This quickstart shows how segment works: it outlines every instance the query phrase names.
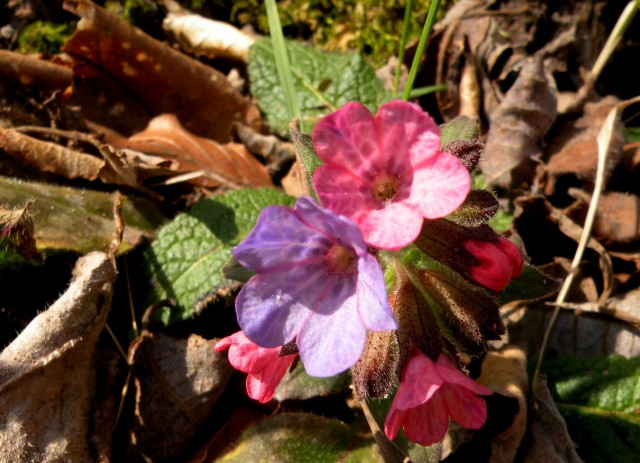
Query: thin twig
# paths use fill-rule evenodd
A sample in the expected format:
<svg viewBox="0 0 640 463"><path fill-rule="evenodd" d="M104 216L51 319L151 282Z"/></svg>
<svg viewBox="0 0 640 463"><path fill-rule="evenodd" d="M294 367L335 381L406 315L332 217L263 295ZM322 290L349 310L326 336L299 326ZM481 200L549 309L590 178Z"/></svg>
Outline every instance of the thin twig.
<svg viewBox="0 0 640 463"><path fill-rule="evenodd" d="M589 239L597 211L598 202L604 188L605 180L606 163L615 120L618 116L618 111L640 100L640 96L620 103L609 113L597 138L598 148L598 158L594 190L586 217L582 235L568 274L555 301L555 308L545 332L538 357L532 383L532 390L536 391L543 356L560 309L566 298L578 272L583 255Z"/></svg>

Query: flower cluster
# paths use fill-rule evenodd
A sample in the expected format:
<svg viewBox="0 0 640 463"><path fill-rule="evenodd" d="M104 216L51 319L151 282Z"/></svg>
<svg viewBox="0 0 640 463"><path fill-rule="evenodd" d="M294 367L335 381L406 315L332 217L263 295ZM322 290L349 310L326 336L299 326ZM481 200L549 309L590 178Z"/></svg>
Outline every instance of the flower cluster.
<svg viewBox="0 0 640 463"><path fill-rule="evenodd" d="M410 440L426 445L439 441L448 429L449 417L464 427L479 428L486 419L486 405L480 396L492 393L462 373L458 354L478 354L488 340L498 339L504 331L494 296L522 271L524 259L516 246L484 224L488 218L467 220L474 210L491 208L496 199L487 192L470 194L470 173L478 162L481 146L475 142L453 143L442 151L438 126L419 106L403 101L392 101L380 107L375 117L362 104L351 102L319 121L313 132L313 146L322 165L313 172L312 183L320 203L309 197L300 197L293 208L271 206L264 209L255 227L233 251L234 259L254 273L236 298L236 314L241 331L217 342L216 351L228 349L231 365L248 374L246 386L249 396L263 403L272 399L275 388L298 357L309 375L323 377L332 376L353 367L355 393L362 399L390 394L394 385L400 383L385 425L385 434L393 439L401 427Z"/></svg>

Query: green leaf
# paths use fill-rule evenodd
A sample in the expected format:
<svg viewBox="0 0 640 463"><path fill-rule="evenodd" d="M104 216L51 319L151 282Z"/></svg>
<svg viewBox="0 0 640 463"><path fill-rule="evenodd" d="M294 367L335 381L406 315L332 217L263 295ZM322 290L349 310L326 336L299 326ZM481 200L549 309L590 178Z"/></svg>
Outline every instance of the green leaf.
<svg viewBox="0 0 640 463"><path fill-rule="evenodd" d="M555 293L559 288L560 282L546 275L531 265L525 264L522 273L517 277L511 280L510 284L500 295L497 303L501 306L513 301L520 300L534 300L546 297Z"/></svg>
<svg viewBox="0 0 640 463"><path fill-rule="evenodd" d="M382 84L375 74L375 70L355 54L339 54L322 51L294 41L286 41L289 56L294 86L302 116L301 126L304 131L308 131L322 115L329 113L350 101L359 101L368 107L370 111L375 112L377 108L388 96L384 91ZM290 122L283 89L279 82L272 45L270 39L262 39L253 44L249 49L248 62L248 70L252 85L252 92L272 128L282 134L286 134Z"/></svg>
<svg viewBox="0 0 640 463"><path fill-rule="evenodd" d="M543 364L542 371L547 375L557 403L558 409L565 419L570 435L577 445L577 450L581 457L590 462L635 461L640 453L640 417L637 412L640 408L640 358L625 359L617 354L609 357L581 358L565 357L547 360Z"/></svg>
<svg viewBox="0 0 640 463"><path fill-rule="evenodd" d="M268 418L249 428L243 433L236 448L232 450L217 461L221 463L252 463L256 462L267 463L328 463L335 462L346 463L381 463L383 459L378 455L372 436L364 437L347 425L337 420L304 413L285 413Z"/></svg>
<svg viewBox="0 0 640 463"><path fill-rule="evenodd" d="M323 378L309 376L304 369L303 365L300 363L294 370L286 375L277 387L274 395L275 399L281 402L287 400L304 400L319 396L323 396L340 393L349 386L351 379L349 372L345 372L335 376Z"/></svg>
<svg viewBox="0 0 640 463"><path fill-rule="evenodd" d="M0 203L13 208L23 207L28 200L33 200L30 208L38 251L45 253L65 250L78 252L83 254L95 250L108 251L114 237L115 229L113 214L114 194L110 193L32 182L24 182L0 176ZM125 227L122 244L118 251L124 252L134 247L144 239L154 237L156 228L162 224L164 217L154 204L141 198L123 196L121 214Z"/></svg>
<svg viewBox="0 0 640 463"><path fill-rule="evenodd" d="M174 298L177 305L175 311L165 307L159 316L165 324L186 319L193 315L194 311L201 310L209 301L226 294L240 285L222 276L222 269L229 260L232 247L238 244L254 226L263 208L269 205L291 205L295 199L277 190L265 189L232 190L223 195L203 200L196 204L189 212L178 215L175 219L160 230L158 238L145 254L145 262L149 273L152 277L153 287L149 303L168 298Z"/></svg>

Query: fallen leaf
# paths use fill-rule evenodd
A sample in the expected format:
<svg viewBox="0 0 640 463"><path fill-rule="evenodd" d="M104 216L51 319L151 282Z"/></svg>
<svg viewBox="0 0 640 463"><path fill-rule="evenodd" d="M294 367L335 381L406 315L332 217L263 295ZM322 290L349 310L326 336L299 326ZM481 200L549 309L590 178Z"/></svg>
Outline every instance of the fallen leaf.
<svg viewBox="0 0 640 463"><path fill-rule="evenodd" d="M56 174L70 179L81 178L88 180L95 180L105 163L103 159L61 146L55 143L40 140L29 136L12 129L0 129L0 149L22 162L39 170Z"/></svg>
<svg viewBox="0 0 640 463"><path fill-rule="evenodd" d="M165 335L149 335L143 336L131 345L129 357L134 369L136 396L134 419L128 434L131 446L128 461L178 461L191 451L198 431L207 418L220 395L224 390L233 370L227 360L227 352L217 353L212 349L217 340L207 340L193 333L186 340Z"/></svg>
<svg viewBox="0 0 640 463"><path fill-rule="evenodd" d="M261 124L260 112L248 99L236 92L223 74L197 61L146 35L137 29L87 0L65 0L63 8L81 17L74 35L65 43L63 50L75 57L89 61L105 71L133 93L157 114L166 113L175 113L188 130L200 135L209 137L221 142L229 141L231 125L237 121L259 129Z"/></svg>
<svg viewBox="0 0 640 463"><path fill-rule="evenodd" d="M618 243L628 243L640 239L640 197L634 194L615 192L603 193L599 200L592 233L595 238L606 245ZM569 193L578 200L570 208L566 214L578 223L583 223L586 215L586 210L591 200L591 195L581 190L570 188Z"/></svg>
<svg viewBox="0 0 640 463"><path fill-rule="evenodd" d="M212 58L218 57L235 59L246 62L249 46L254 43L255 39L227 23L206 18L196 14L188 13L176 13L170 11L162 22L163 29L173 36L180 45L186 50L197 55L202 55Z"/></svg>
<svg viewBox="0 0 640 463"><path fill-rule="evenodd" d="M108 422L95 421L95 409L100 409L101 404L96 402L96 343L105 323L109 311L116 274L107 254L95 252L82 257L76 264L72 281L66 292L49 308L38 315L0 355L0 413L3 418L0 427L0 444L3 460L15 462L40 461L44 462L63 461L109 461L111 430Z"/></svg>
<svg viewBox="0 0 640 463"><path fill-rule="evenodd" d="M496 352L488 352L483 360L481 375L477 378L477 382L488 387L498 394L516 400L518 405L516 415L507 429L491 439L491 462L510 462L514 461L527 427L527 415L528 377L526 367L527 358L524 350L516 345L510 345Z"/></svg>
<svg viewBox="0 0 640 463"><path fill-rule="evenodd" d="M485 175L485 184L508 188L521 179L528 180L533 176L529 164L532 157L539 154L538 144L554 122L556 111L556 99L553 81L547 78L542 58L530 58L525 63L518 77L495 112L490 115L490 125L481 166L482 171Z"/></svg>
<svg viewBox="0 0 640 463"><path fill-rule="evenodd" d="M39 89L47 90L64 89L73 83L73 71L68 67L46 61L30 55L26 55L6 50L0 50L0 81L4 83L10 83L28 86L32 86Z"/></svg>
<svg viewBox="0 0 640 463"><path fill-rule="evenodd" d="M549 392L546 379L542 377L537 381L538 387L533 393L534 406L530 408L530 426L526 437L523 442L523 447L520 454L523 462L528 463L550 462L577 463L582 461L577 453L567 430L565 422L558 410Z"/></svg>
<svg viewBox="0 0 640 463"><path fill-rule="evenodd" d="M26 259L41 262L42 259L37 249L34 234L34 227L31 212L32 200L26 200L26 204L22 208L8 209L0 206L0 246L5 249L10 249Z"/></svg>
<svg viewBox="0 0 640 463"><path fill-rule="evenodd" d="M109 193L33 182L24 182L0 176L0 202L13 207L21 207L27 199L34 200L31 209L35 231L34 235L39 252L50 252L56 250L71 250L82 253L98 250L107 251L114 237L113 205L114 195ZM163 223L164 217L154 204L144 199L131 196L123 198L122 214L125 225L123 241L119 251L124 252L140 244L143 240L155 237L155 230Z"/></svg>
<svg viewBox="0 0 640 463"><path fill-rule="evenodd" d="M558 135L553 138L547 150L550 155L545 167L550 177L544 186L545 194L550 195L554 193L555 185L560 177L564 175L575 175L581 180L592 184L596 171L598 155L597 146L597 135L609 112L619 100L612 95L598 101L586 104L584 108L585 114L574 122L566 122L560 123L557 129ZM607 177L616 164L615 159L607 163L608 168Z"/></svg>
<svg viewBox="0 0 640 463"><path fill-rule="evenodd" d="M129 149L163 158L169 162L175 163L175 171L182 174L192 183L211 188L220 187L261 186L273 186L272 181L264 166L251 155L244 145L234 143L220 144L210 139L199 137L183 128L177 118L169 113L153 118L145 130L132 136L128 140L119 142L118 148Z"/></svg>

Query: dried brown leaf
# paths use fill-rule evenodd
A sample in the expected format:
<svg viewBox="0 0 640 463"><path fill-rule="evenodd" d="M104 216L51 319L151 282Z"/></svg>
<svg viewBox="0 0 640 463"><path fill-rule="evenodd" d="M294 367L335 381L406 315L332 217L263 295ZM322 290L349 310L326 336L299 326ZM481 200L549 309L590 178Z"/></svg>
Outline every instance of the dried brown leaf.
<svg viewBox="0 0 640 463"><path fill-rule="evenodd" d="M137 340L130 348L129 357L134 367L136 398L134 421L128 433L132 445L128 461L180 461L179 457L192 449L194 437L202 424L209 416L216 401L224 390L232 372L225 353L217 353L213 349L216 340L207 340L195 334L184 340L164 335L151 336L147 334Z"/></svg>
<svg viewBox="0 0 640 463"><path fill-rule="evenodd" d="M65 9L81 17L76 31L63 47L65 52L89 61L104 70L143 101L145 105L157 114L166 113L175 113L189 131L223 142L230 141L230 126L236 121L258 128L261 124L260 113L250 100L236 92L223 74L193 59L154 39L87 0L67 0L62 4Z"/></svg>
<svg viewBox="0 0 640 463"><path fill-rule="evenodd" d="M164 114L153 119L145 130L129 138L120 148L126 148L163 158L169 162L175 162L175 172L186 174L197 173L199 177L192 179L192 183L211 188L223 186L272 186L272 181L264 166L257 161L243 145L235 143L220 144L212 140L194 135L181 126L179 121L174 115Z"/></svg>
<svg viewBox="0 0 640 463"><path fill-rule="evenodd" d="M552 82L546 75L542 59L530 58L525 63L517 79L498 108L490 117L490 127L481 166L487 184L507 188L521 179L529 180L531 176L529 160L538 153L538 144L554 122L556 111L556 97Z"/></svg>
<svg viewBox="0 0 640 463"><path fill-rule="evenodd" d="M70 68L43 60L36 57L6 50L0 50L0 80L4 83L12 83L22 85L26 85L45 90L63 89L69 86L73 83L73 72Z"/></svg>
<svg viewBox="0 0 640 463"><path fill-rule="evenodd" d="M9 248L26 259L41 262L42 259L36 247L35 230L31 214L32 200L27 200L25 205L21 208L7 209L0 205L0 249L4 249Z"/></svg>
<svg viewBox="0 0 640 463"><path fill-rule="evenodd" d="M22 162L45 172L53 173L68 178L82 178L88 180L95 180L105 163L102 159L91 155L70 149L54 143L40 140L29 136L12 129L0 129L0 149Z"/></svg>
<svg viewBox="0 0 640 463"><path fill-rule="evenodd" d="M520 347L512 345L497 352L488 352L482 363L482 372L477 381L493 390L497 394L514 399L518 404L518 411L510 425L506 430L491 439L491 462L513 462L527 428L527 410L528 378L526 368L526 358L525 351Z"/></svg>
<svg viewBox="0 0 640 463"><path fill-rule="evenodd" d="M524 441L521 455L523 463L537 463L541 462L556 463L577 463L582 461L577 453L567 430L566 425L553 400L547 386L546 379L541 378L536 389L533 393L535 405L531 407L530 427Z"/></svg>
<svg viewBox="0 0 640 463"><path fill-rule="evenodd" d="M574 122L560 124L557 131L558 135L554 137L546 151L551 153L545 169L549 176L548 182L545 186L545 193L549 195L554 193L557 179L564 175L574 175L591 183L595 175L597 164L597 135L611 109L620 101L616 97L610 96L585 105L585 114ZM607 162L607 176L611 172L619 157L620 152Z"/></svg>
<svg viewBox="0 0 640 463"><path fill-rule="evenodd" d="M14 462L95 461L97 456L105 461L109 459L111 430L94 421L94 408L100 408L101 404L96 402L96 343L105 323L110 306L116 274L107 254L95 252L79 259L75 267L71 284L65 293L50 307L36 317L0 355L0 414L3 418L0 427L0 446L3 460Z"/></svg>
<svg viewBox="0 0 640 463"><path fill-rule="evenodd" d="M186 13L176 13L170 12L163 21L163 29L172 35L185 50L198 55L203 55L211 58L218 57L235 59L246 62L249 47L254 43L255 39L227 23L206 18L196 14Z"/></svg>
<svg viewBox="0 0 640 463"><path fill-rule="evenodd" d="M599 200L598 207L593 229L593 236L606 245L617 243L628 243L640 239L640 199L637 195L617 192L610 192L602 195ZM591 202L591 195L581 190L570 189L569 193L578 200L578 204L573 204L568 214L575 222L582 223L586 214L586 206Z"/></svg>

